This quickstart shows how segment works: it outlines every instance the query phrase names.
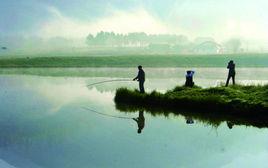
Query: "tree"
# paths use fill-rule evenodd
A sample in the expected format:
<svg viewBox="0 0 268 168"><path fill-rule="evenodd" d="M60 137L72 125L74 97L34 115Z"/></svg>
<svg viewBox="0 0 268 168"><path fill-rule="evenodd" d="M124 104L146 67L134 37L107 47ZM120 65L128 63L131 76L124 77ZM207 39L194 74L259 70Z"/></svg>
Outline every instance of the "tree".
<svg viewBox="0 0 268 168"><path fill-rule="evenodd" d="M241 44L241 40L237 38L232 38L234 39L231 39L225 42L224 45L225 49L227 52L236 53L240 50Z"/></svg>
<svg viewBox="0 0 268 168"><path fill-rule="evenodd" d="M171 46L177 45L184 46L188 45L189 42L187 37L182 35L163 34L147 35L146 33L142 32L135 32L129 33L125 35L121 34L116 34L113 32L106 32L102 31L97 33L95 37L91 34L89 34L86 38L86 43L91 46L99 46L120 47L146 47L150 45L151 44L157 44L155 45L163 44Z"/></svg>
<svg viewBox="0 0 268 168"><path fill-rule="evenodd" d="M91 34L89 34L86 39L86 43L89 45L93 45L94 43L94 36Z"/></svg>

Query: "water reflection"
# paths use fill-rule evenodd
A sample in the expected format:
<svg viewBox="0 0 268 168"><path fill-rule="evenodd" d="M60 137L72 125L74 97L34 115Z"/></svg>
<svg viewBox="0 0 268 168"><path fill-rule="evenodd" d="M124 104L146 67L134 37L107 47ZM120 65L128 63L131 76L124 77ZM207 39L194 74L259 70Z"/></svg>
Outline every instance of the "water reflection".
<svg viewBox="0 0 268 168"><path fill-rule="evenodd" d="M168 116L172 114L176 116L181 116L185 117L186 124L194 124L194 120L215 127L219 127L223 122L226 122L229 129L232 129L233 125L237 125L252 126L259 128L268 128L268 117L267 115L259 114L252 114L254 115L247 114L240 116L242 115L236 114L230 114L222 112L200 111L199 112L197 108L196 111L188 111L177 109L179 110L160 109L149 107L143 107L139 105L133 105L116 103L116 107L119 111L128 113L131 112L135 112L140 110L144 110L149 113L153 116Z"/></svg>
<svg viewBox="0 0 268 168"><path fill-rule="evenodd" d="M145 125L145 122L144 111L142 110L139 111L139 116L137 118L133 118L133 120L137 122L138 129L137 132L139 135L141 133Z"/></svg>
<svg viewBox="0 0 268 168"><path fill-rule="evenodd" d="M226 123L229 129L232 129L234 125L235 124L229 121L226 121Z"/></svg>
<svg viewBox="0 0 268 168"><path fill-rule="evenodd" d="M199 114L192 112L182 112L178 113L148 110L149 109L136 108L134 113L121 113L115 109L113 100L115 88L120 87L120 83L116 83L112 86L102 85L103 90L96 88L86 89L86 83L97 82L103 80L98 78L62 78L23 76L5 76L0 78L1 87L0 92L0 158L0 168L2 160L15 167L27 168L32 167L54 168L65 167L77 167L81 168L96 167L143 167L241 167L250 165L257 167L266 162L268 154L267 141L268 129L249 128L237 125L245 124L248 120L244 119L239 120L226 116L216 116L212 113ZM181 79L149 79L147 87L158 88L165 90L175 86ZM88 106L99 112L115 116L128 117L129 119L116 119L112 117L106 117L83 110L82 106ZM226 121L235 124L231 132L226 124ZM208 125L217 126L217 136ZM193 127L186 124L187 120L194 123ZM136 130L140 129L142 134L138 135ZM133 117L142 122L133 121ZM132 110L124 108L126 112ZM181 82L185 82L183 76ZM216 79L214 77L209 84ZM260 125L257 121L254 125Z"/></svg>
<svg viewBox="0 0 268 168"><path fill-rule="evenodd" d="M194 119L193 121L192 117L186 117L186 124L194 124Z"/></svg>

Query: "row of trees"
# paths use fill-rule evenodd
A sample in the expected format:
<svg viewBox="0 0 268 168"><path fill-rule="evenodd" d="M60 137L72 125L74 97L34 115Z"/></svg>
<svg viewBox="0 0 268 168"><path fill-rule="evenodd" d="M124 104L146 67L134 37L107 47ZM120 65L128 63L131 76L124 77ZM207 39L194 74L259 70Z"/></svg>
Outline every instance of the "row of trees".
<svg viewBox="0 0 268 168"><path fill-rule="evenodd" d="M158 34L150 35L143 32L137 32L125 34L117 34L113 32L105 32L101 31L95 35L89 34L86 39L86 43L90 46L109 47L145 47L150 48L154 50L159 49L167 50L171 48L177 51L198 52L223 52L221 51L232 53L236 53L242 51L241 46L242 44L240 39L231 39L224 42L220 44L216 42L213 38L207 38L197 37L194 41L190 41L187 36L183 35ZM207 42L211 42L203 45L200 45Z"/></svg>
<svg viewBox="0 0 268 168"><path fill-rule="evenodd" d="M102 31L98 33L95 37L91 34L88 35L86 41L88 45L110 46L148 46L148 45L153 43L162 44L185 44L189 42L188 38L186 36L180 35L170 35L166 34L156 35L147 35L146 33L142 32L138 32L126 34L127 35L121 34L116 34L113 32L104 32Z"/></svg>

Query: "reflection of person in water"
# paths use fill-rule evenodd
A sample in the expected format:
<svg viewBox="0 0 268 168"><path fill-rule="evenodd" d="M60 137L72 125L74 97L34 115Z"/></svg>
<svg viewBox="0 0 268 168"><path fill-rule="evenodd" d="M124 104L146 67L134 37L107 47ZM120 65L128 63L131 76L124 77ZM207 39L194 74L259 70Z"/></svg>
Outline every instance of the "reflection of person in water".
<svg viewBox="0 0 268 168"><path fill-rule="evenodd" d="M190 117L186 117L186 124L194 124L194 120Z"/></svg>
<svg viewBox="0 0 268 168"><path fill-rule="evenodd" d="M138 128L137 133L141 134L139 133L141 133L143 128L144 128L145 122L144 112L143 111L139 111L139 117L137 118L133 118L133 120L137 122Z"/></svg>
<svg viewBox="0 0 268 168"><path fill-rule="evenodd" d="M232 122L228 121L227 120L227 125L229 129L233 129L232 128L234 125Z"/></svg>

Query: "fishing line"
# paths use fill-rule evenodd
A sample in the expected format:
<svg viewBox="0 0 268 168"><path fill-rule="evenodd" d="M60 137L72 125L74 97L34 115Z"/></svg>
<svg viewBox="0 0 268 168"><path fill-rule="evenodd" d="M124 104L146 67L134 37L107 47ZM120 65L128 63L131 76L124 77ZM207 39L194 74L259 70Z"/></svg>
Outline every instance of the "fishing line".
<svg viewBox="0 0 268 168"><path fill-rule="evenodd" d="M87 87L99 84L111 82L117 82L126 81L124 82L128 81L132 81L134 80L126 79L118 79L114 80L108 80L94 83L87 85Z"/></svg>
<svg viewBox="0 0 268 168"><path fill-rule="evenodd" d="M134 119L130 117L126 117L116 116L112 115L99 112L95 110L91 109L87 107L80 107L91 112L101 115L109 117L117 118L122 119L132 119L130 120Z"/></svg>

